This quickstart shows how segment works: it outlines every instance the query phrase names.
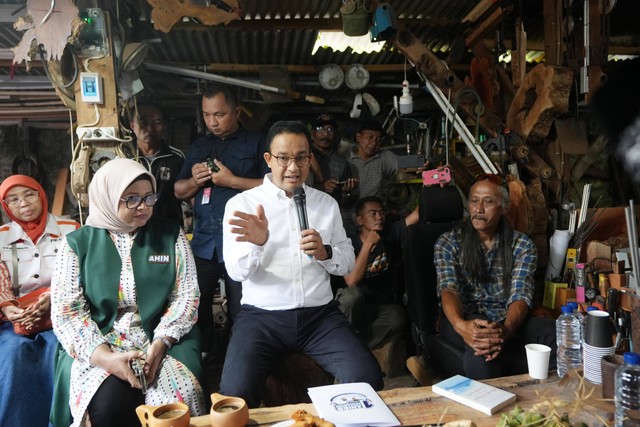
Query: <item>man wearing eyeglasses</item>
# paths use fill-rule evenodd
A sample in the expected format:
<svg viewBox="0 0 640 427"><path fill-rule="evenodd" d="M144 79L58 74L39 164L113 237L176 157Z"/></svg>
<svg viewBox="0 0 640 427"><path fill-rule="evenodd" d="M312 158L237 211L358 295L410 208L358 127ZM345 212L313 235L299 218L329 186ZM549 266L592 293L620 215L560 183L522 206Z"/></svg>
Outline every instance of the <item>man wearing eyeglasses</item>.
<svg viewBox="0 0 640 427"><path fill-rule="evenodd" d="M184 162L184 154L178 149L170 145L163 139L165 128L163 113L157 105L148 103L141 103L134 107L133 116L131 123L131 128L136 137L135 147L137 152L133 154L138 160L154 177L156 181L158 197L153 210L153 216L174 219L184 226L182 202L174 195L174 184L178 173L181 169Z"/></svg>
<svg viewBox="0 0 640 427"><path fill-rule="evenodd" d="M260 406L261 394L267 377L289 353L303 353L310 357L340 382L367 382L378 390L383 387L382 374L375 358L355 333L333 299L329 275L346 275L354 266L354 249L344 230L338 205L329 195L304 184L309 174L311 154L308 129L303 122L276 122L267 134L268 151L263 155L271 170L264 178L262 185L237 195L227 203L224 220L224 255L229 275L243 284L242 308L234 324L220 383L220 393L244 398L251 408ZM305 191L308 229L300 230L294 193L301 186Z"/></svg>
<svg viewBox="0 0 640 427"><path fill-rule="evenodd" d="M526 358L523 346L530 343L546 344L552 348L549 368L555 367L555 321L550 318L532 317L530 313L534 288L533 276L536 266L536 249L534 243L524 234L514 230L504 217L510 204L509 193L502 183L501 177L496 175L480 175L471 187L468 199L469 216L464 223L441 236L434 246L434 258L437 274L437 291L441 301L442 313L439 328L440 334L464 351L463 366L466 376L475 379L484 379L526 372Z"/></svg>
<svg viewBox="0 0 640 427"><path fill-rule="evenodd" d="M331 195L338 203L342 207L354 202L354 198L351 192L358 186L358 180L352 177L353 173L346 159L337 153L335 145L335 141L337 133L337 121L332 115L326 114L322 114L314 119L311 124L312 150L314 157L320 168L319 172L313 169L314 164L312 162L313 183L315 188L319 189Z"/></svg>
<svg viewBox="0 0 640 427"><path fill-rule="evenodd" d="M183 200L193 200L195 224L191 245L195 258L201 294L198 324L203 334L203 352L210 352L213 343L214 321L212 306L216 287L220 278L225 278L225 283L228 311L232 319L238 313L241 294L240 284L227 279L223 256L222 221L226 204L229 199L237 194L260 184L264 175L268 170L263 157L265 151L264 136L247 130L239 122L241 110L236 93L227 86L212 85L203 93L201 104L204 123L210 133L195 140L190 146L185 162L174 187L176 196Z"/></svg>

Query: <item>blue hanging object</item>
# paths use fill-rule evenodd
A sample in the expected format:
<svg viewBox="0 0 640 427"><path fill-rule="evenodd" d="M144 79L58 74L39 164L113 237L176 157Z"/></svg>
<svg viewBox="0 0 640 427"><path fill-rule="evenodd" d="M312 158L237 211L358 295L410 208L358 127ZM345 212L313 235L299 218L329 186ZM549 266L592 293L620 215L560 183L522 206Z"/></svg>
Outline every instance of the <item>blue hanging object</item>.
<svg viewBox="0 0 640 427"><path fill-rule="evenodd" d="M389 3L381 3L375 10L373 18L373 25L370 29L371 42L385 41L395 37L397 32L396 18L395 13Z"/></svg>

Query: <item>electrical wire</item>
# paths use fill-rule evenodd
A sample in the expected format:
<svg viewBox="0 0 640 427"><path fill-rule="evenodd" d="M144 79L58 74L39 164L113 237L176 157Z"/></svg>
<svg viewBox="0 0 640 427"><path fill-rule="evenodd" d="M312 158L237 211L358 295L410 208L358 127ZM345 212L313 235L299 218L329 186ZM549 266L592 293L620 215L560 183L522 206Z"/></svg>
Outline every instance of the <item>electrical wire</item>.
<svg viewBox="0 0 640 427"><path fill-rule="evenodd" d="M98 125L100 121L101 114L97 105L98 104L93 103L94 108L96 116L96 118L93 122L79 125L78 124L77 128L91 127L94 127Z"/></svg>
<svg viewBox="0 0 640 427"><path fill-rule="evenodd" d="M427 121L421 122L420 121L413 118L407 117L401 117L399 113L398 108L394 105L393 109L395 112L396 117L401 120L405 120L412 121L418 124L419 129L429 129L428 124L427 126ZM408 62L407 58L405 58L404 67L404 80L407 81L407 62ZM396 99L395 96L394 99Z"/></svg>
<svg viewBox="0 0 640 427"><path fill-rule="evenodd" d="M407 80L407 63L408 61L406 57L405 56L404 67L404 80Z"/></svg>
<svg viewBox="0 0 640 427"><path fill-rule="evenodd" d="M44 55L43 44L38 44L38 52L41 60L43 64L44 71L52 85L56 88L61 89L67 89L74 85L77 79L78 75L78 59L74 49L70 49L71 55L73 60L74 68L74 73L70 81L65 84L61 85L56 81L52 77L48 68L48 62ZM71 45L67 44L64 49Z"/></svg>

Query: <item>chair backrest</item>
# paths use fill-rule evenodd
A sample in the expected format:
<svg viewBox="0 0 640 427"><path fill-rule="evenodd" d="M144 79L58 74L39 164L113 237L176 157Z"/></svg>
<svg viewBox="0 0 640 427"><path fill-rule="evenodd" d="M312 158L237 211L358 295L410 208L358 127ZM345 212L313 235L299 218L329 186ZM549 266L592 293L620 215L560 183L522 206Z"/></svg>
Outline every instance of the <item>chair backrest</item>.
<svg viewBox="0 0 640 427"><path fill-rule="evenodd" d="M434 246L438 238L458 224L463 214L463 205L461 195L455 186L434 187L424 187L422 191L419 208L420 223L408 227L404 242L403 259L407 300L407 307L409 315L419 334L426 336L435 334L435 324L438 314L438 302L436 290L436 272L434 262Z"/></svg>

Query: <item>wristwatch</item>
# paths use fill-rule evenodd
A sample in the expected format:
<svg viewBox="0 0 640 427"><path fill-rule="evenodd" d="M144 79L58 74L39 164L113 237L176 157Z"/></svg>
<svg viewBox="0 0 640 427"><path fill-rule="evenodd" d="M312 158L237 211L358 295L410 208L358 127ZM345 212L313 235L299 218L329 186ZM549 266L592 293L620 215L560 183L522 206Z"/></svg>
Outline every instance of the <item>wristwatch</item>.
<svg viewBox="0 0 640 427"><path fill-rule="evenodd" d="M327 256L326 260L327 260L331 259L333 254L332 247L329 245L324 245L325 251L326 249Z"/></svg>

